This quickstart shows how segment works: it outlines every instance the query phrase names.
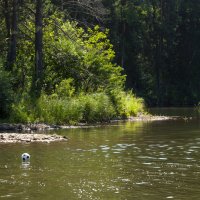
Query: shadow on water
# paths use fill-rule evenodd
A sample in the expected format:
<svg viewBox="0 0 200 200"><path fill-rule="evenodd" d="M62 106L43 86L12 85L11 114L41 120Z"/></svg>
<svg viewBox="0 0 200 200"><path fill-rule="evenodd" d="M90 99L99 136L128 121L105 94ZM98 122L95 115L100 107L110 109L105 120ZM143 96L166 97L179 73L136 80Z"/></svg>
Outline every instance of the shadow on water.
<svg viewBox="0 0 200 200"><path fill-rule="evenodd" d="M0 144L0 199L75 199L93 200L110 199L116 200L121 199L153 200L168 199L192 199L194 200L199 199L200 193L200 123L196 118L191 120L182 120L143 122L135 122L117 123L110 126L106 126L95 128L62 130L55 133L65 135L71 139L67 142L47 144ZM31 156L31 160L29 165L25 167L21 164L21 153L28 152Z"/></svg>

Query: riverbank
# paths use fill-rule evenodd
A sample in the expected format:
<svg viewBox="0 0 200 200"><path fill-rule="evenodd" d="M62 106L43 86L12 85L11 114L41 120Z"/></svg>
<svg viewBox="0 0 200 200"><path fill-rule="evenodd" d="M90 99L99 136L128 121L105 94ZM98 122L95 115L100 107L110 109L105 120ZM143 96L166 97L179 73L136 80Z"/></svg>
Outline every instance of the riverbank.
<svg viewBox="0 0 200 200"><path fill-rule="evenodd" d="M67 139L65 136L61 136L56 134L48 134L44 131L58 129L59 127L54 125L40 124L14 124L2 123L4 124L0 124L0 143L25 143L40 142L44 142L48 143L53 142L67 141Z"/></svg>
<svg viewBox="0 0 200 200"><path fill-rule="evenodd" d="M103 123L87 124L89 123L80 123L76 125L51 125L43 123L37 123L21 124L0 123L0 132L33 132L44 131L60 129L82 128L94 127L103 125L107 124L109 125L116 122L125 121L155 121L170 120L174 120L179 118L180 117L161 116L142 115L142 116L135 117L131 117L127 119L118 119L110 120L109 122Z"/></svg>
<svg viewBox="0 0 200 200"><path fill-rule="evenodd" d="M46 142L67 141L67 139L65 136L61 136L54 134L50 134L45 133L43 132L53 130L60 129L83 128L86 128L97 127L105 125L105 123L87 124L88 123L79 124L75 126L67 125L51 125L38 123L36 124L13 124L4 123L0 124L0 143L13 143L24 142L28 143L35 142ZM179 119L179 117L159 116L144 115L146 116L132 117L122 120L121 119L111 120L112 121L106 123L106 125L110 125L121 121L152 121L174 120Z"/></svg>

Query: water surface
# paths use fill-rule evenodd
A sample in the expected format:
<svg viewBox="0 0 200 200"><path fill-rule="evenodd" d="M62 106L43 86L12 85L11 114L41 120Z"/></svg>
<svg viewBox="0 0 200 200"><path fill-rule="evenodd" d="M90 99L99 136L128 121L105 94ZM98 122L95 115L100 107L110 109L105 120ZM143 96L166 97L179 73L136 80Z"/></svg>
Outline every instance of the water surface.
<svg viewBox="0 0 200 200"><path fill-rule="evenodd" d="M64 130L56 132L70 138L69 142L63 142L47 144L42 144L38 143L32 144L0 144L0 199L6 199L19 200L24 199L39 200L44 199L53 200L57 199L60 200L65 199L74 200L78 199L89 200L113 199L114 200L150 200L173 199L187 200L190 199L196 200L200 198L200 122L195 111L187 108L187 112L180 109L172 112L177 115L183 113L183 115L188 117L192 116L192 119L152 122L126 122L95 128ZM21 163L21 154L25 152L31 153L31 159L30 164L25 165ZM163 113L164 111L155 110L151 112Z"/></svg>

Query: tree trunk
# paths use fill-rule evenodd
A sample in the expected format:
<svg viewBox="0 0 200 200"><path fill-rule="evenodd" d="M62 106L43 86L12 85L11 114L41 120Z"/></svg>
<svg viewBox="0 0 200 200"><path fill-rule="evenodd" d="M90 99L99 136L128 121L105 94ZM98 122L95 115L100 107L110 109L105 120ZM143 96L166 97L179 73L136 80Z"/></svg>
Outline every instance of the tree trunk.
<svg viewBox="0 0 200 200"><path fill-rule="evenodd" d="M17 36L17 14L18 4L18 0L13 0L12 3L12 17L11 32L11 36L9 31L10 27L9 17L8 8L8 1L5 1L5 7L7 7L7 10L5 12L7 13L6 16L7 35L8 36L10 36L9 47L7 59L7 68L10 72L12 70L14 63L16 59L16 54Z"/></svg>
<svg viewBox="0 0 200 200"><path fill-rule="evenodd" d="M63 0L61 0L61 9L63 12L64 8L64 4Z"/></svg>
<svg viewBox="0 0 200 200"><path fill-rule="evenodd" d="M124 17L124 8L123 8L126 4L126 0L121 0L121 7L120 11L121 15L121 67L124 68L124 66L125 58L124 60L125 54L125 37L126 27L126 23Z"/></svg>
<svg viewBox="0 0 200 200"><path fill-rule="evenodd" d="M35 84L34 82L36 95L37 96L40 94L42 86L43 76L43 51L42 53L43 45L43 39L42 22L42 0L37 0L36 3L36 7L35 24Z"/></svg>
<svg viewBox="0 0 200 200"><path fill-rule="evenodd" d="M4 13L6 26L7 32L7 40L11 39L10 38L10 31L11 27L10 20L10 14L9 9L8 0L4 0Z"/></svg>

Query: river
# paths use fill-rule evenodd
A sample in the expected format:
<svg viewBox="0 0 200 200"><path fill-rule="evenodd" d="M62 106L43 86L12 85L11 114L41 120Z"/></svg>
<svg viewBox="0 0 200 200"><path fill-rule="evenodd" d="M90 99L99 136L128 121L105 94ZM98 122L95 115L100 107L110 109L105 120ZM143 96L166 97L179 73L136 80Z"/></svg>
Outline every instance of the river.
<svg viewBox="0 0 200 200"><path fill-rule="evenodd" d="M200 121L197 112L192 108L180 109L154 109L149 112L156 114L181 116L185 118L183 119L164 121L142 122L121 122L100 127L80 129L62 130L55 132L58 134L65 135L71 139L67 142L20 144L0 144L0 199L6 199L19 200L23 199L40 200L75 200L79 199L86 200L158 200L167 199L186 200L190 199L195 200L199 200L200 195ZM23 164L21 161L21 154L25 152L30 153L31 159L29 164Z"/></svg>

